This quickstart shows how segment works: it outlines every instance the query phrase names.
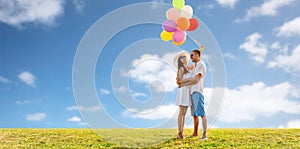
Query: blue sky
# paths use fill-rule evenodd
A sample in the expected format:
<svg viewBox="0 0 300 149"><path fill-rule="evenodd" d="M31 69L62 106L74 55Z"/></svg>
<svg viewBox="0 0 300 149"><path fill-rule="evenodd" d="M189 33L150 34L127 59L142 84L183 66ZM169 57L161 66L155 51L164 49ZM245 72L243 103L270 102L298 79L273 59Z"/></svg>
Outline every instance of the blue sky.
<svg viewBox="0 0 300 149"><path fill-rule="evenodd" d="M95 106L85 107L76 104L73 93L72 76L74 58L79 44L86 32L97 20L118 8L132 4L146 2L154 2L151 7L153 11L159 11L159 2L171 4L171 0L125 1L42 0L37 6L37 1L30 2L12 0L0 2L0 116L1 120L0 127L88 127L79 111L86 112L95 112L104 109L111 118L127 127L153 127L167 121L176 126L176 111L175 100L176 95L175 72L168 63L164 63L161 59L168 61L175 57L178 51L165 50L148 48L135 49L129 46L142 40L157 38L159 44L159 35L162 30L160 25L147 24L137 25L126 29L114 36L106 45L98 59L95 71L95 89L104 107ZM254 0L250 1L232 0L186 0L186 4L193 6L195 15L209 28L219 45L224 59L226 71L226 84L223 105L217 120L210 127L237 127L250 128L265 127L269 128L290 127L300 127L300 96L299 92L300 54L300 13L299 8L300 2L295 0ZM148 114L134 113L134 107L124 108L117 99L127 89L126 85L111 82L112 73L121 78L130 75L128 80L130 95L140 101L145 102L150 98L149 85L152 93L159 89L160 85L152 84L154 80L163 80L165 90L165 99L158 109L145 107L144 112L148 110ZM213 88L211 76L207 74L205 84L205 96L208 106ZM190 51L197 47L190 40L179 48ZM130 52L130 50L135 50L133 55L122 60L122 53ZM207 63L211 55L206 54L204 61ZM121 18L124 22L131 17ZM102 26L109 30L110 26ZM156 95L161 96L159 90ZM172 45L166 42L162 44ZM213 69L208 71L213 73Z"/></svg>

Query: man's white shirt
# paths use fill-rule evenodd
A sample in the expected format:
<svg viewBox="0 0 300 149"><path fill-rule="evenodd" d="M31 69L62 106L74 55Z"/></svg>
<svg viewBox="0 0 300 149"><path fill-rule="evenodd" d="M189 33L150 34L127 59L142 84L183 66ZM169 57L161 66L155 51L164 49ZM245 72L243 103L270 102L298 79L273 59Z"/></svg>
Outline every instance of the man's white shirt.
<svg viewBox="0 0 300 149"><path fill-rule="evenodd" d="M203 95L204 85L204 80L206 73L206 67L205 63L202 60L196 63L196 67L191 71L191 78L194 78L196 75L201 74L201 77L198 83L195 84L190 86L191 95L194 92L200 92L203 96L204 94Z"/></svg>

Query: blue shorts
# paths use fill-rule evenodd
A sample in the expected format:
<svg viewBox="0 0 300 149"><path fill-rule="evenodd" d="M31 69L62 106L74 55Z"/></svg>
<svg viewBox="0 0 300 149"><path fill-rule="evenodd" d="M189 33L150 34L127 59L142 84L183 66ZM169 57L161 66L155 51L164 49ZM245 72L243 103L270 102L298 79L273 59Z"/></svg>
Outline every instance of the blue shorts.
<svg viewBox="0 0 300 149"><path fill-rule="evenodd" d="M192 105L191 108L191 115L194 116L205 116L204 105L204 99L203 95L199 92L193 92L191 96Z"/></svg>

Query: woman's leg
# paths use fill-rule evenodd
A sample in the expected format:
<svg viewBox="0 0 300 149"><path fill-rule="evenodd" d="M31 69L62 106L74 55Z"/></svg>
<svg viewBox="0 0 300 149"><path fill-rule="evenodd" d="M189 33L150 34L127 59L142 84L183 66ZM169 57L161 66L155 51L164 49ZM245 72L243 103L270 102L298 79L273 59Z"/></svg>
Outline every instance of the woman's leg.
<svg viewBox="0 0 300 149"><path fill-rule="evenodd" d="M187 110L187 106L179 106L178 122L178 130L179 134L178 132L178 137L181 138L183 137L183 130L184 126L185 116Z"/></svg>
<svg viewBox="0 0 300 149"><path fill-rule="evenodd" d="M184 106L179 106L178 122L178 138L182 138L183 137L182 133L183 129L182 131L183 126L182 126L184 119L183 121L184 111Z"/></svg>
<svg viewBox="0 0 300 149"><path fill-rule="evenodd" d="M186 106L182 106L182 112L183 110L182 116L182 118L181 131L183 135L184 125L185 121L185 117L187 110L188 107Z"/></svg>

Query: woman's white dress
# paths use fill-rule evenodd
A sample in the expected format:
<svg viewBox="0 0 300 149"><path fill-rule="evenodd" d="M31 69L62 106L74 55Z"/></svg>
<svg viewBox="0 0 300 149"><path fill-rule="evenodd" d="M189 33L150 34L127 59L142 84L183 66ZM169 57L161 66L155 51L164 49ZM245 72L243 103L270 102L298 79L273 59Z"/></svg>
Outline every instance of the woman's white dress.
<svg viewBox="0 0 300 149"><path fill-rule="evenodd" d="M179 107L179 105L184 106L191 106L191 100L190 91L190 87L188 86L184 86L180 88L178 88L177 92L176 103ZM181 80L187 79L190 78L190 73L185 73L182 78Z"/></svg>

